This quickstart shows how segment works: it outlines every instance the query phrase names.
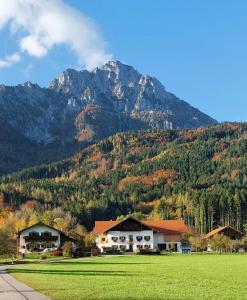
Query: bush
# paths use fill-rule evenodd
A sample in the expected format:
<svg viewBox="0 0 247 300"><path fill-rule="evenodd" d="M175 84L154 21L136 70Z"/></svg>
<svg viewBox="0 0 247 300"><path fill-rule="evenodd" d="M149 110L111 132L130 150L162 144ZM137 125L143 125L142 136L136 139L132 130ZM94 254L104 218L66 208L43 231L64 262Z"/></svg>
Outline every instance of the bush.
<svg viewBox="0 0 247 300"><path fill-rule="evenodd" d="M60 250L56 250L52 252L51 253L52 256L62 256L63 254L62 250L58 249Z"/></svg>
<svg viewBox="0 0 247 300"><path fill-rule="evenodd" d="M207 249L207 243L205 239L204 239L200 236L192 236L190 237L189 238L189 242L191 246L193 252L194 251L199 252L203 251Z"/></svg>
<svg viewBox="0 0 247 300"><path fill-rule="evenodd" d="M44 260L47 259L47 254L43 253L40 254L40 259Z"/></svg>
<svg viewBox="0 0 247 300"><path fill-rule="evenodd" d="M210 247L213 251L222 252L227 252L232 250L232 244L230 238L221 234L217 234L211 238L210 243Z"/></svg>
<svg viewBox="0 0 247 300"><path fill-rule="evenodd" d="M0 255L6 255L10 257L16 256L17 253L16 242L15 240L11 238L7 231L3 230L0 229Z"/></svg>
<svg viewBox="0 0 247 300"><path fill-rule="evenodd" d="M71 241L67 241L63 244L62 249L63 256L72 257L72 249L73 251L72 243Z"/></svg>
<svg viewBox="0 0 247 300"><path fill-rule="evenodd" d="M87 257L91 256L91 248L77 248L73 253L73 257Z"/></svg>

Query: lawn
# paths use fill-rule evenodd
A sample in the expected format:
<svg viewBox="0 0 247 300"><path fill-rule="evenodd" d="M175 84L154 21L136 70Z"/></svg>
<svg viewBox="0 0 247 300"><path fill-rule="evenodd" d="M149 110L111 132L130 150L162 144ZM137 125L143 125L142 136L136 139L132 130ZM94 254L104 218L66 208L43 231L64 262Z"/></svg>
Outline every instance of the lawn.
<svg viewBox="0 0 247 300"><path fill-rule="evenodd" d="M41 259L39 254L37 252L33 252L26 255L25 258L19 257L0 256L0 265L2 264L21 263L35 262L46 261L51 261L58 260L67 259L67 258L60 256L54 256L49 253L45 254L46 255L46 259L45 260Z"/></svg>
<svg viewBox="0 0 247 300"><path fill-rule="evenodd" d="M247 255L184 255L179 254L175 255L149 256L134 255L130 256L114 257L93 258L41 264L21 265L9 270L13 276L54 299L64 300L73 299L167 299L247 299Z"/></svg>

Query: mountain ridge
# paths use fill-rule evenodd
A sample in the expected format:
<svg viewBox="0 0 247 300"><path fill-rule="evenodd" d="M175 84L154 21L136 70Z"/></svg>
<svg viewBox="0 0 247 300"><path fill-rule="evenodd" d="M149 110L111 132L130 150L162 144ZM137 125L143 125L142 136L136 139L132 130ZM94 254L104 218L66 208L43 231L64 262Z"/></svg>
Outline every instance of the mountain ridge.
<svg viewBox="0 0 247 300"><path fill-rule="evenodd" d="M23 166L29 166L61 159L91 144L118 132L138 130L189 128L205 126L217 123L216 121L166 90L164 86L155 78L148 75L141 74L132 67L118 62L111 61L91 72L86 70L78 71L71 69L67 69L59 76L53 80L47 88L28 82L14 86L0 86L0 119L4 122L8 132L15 131L18 140L23 144L21 148L29 147L30 142L33 146L33 152L25 157L25 150L20 159L27 162ZM15 143L12 142L13 156L0 153L0 173L12 172L19 169L18 152Z"/></svg>

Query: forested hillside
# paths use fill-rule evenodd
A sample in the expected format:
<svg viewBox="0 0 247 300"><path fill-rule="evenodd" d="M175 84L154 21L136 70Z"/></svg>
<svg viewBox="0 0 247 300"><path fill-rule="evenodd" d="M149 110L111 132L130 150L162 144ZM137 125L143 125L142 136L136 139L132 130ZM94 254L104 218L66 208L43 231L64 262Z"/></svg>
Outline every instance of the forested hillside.
<svg viewBox="0 0 247 300"><path fill-rule="evenodd" d="M113 219L121 215L136 212L148 218L184 218L187 224L194 225L201 233L206 232L219 225L229 224L241 230L247 221L247 123L240 124L234 123L190 130L173 130L136 132L117 134L83 150L72 158L56 163L32 168L1 178L0 188L2 208L7 206L9 210L16 210L33 200L32 209L41 211L50 210L59 207L64 211L69 212L82 224L91 230L94 220Z"/></svg>

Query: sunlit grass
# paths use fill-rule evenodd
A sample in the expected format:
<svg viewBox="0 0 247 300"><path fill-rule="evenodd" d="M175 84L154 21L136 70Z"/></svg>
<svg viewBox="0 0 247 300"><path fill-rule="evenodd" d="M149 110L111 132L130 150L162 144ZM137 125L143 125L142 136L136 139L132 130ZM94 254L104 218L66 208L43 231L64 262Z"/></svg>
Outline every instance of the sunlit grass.
<svg viewBox="0 0 247 300"><path fill-rule="evenodd" d="M21 265L10 271L15 277L54 299L64 300L71 299L247 299L247 286L246 282L247 266L247 255L173 255L151 256L135 256L113 257L75 260L53 263L25 265Z"/></svg>

